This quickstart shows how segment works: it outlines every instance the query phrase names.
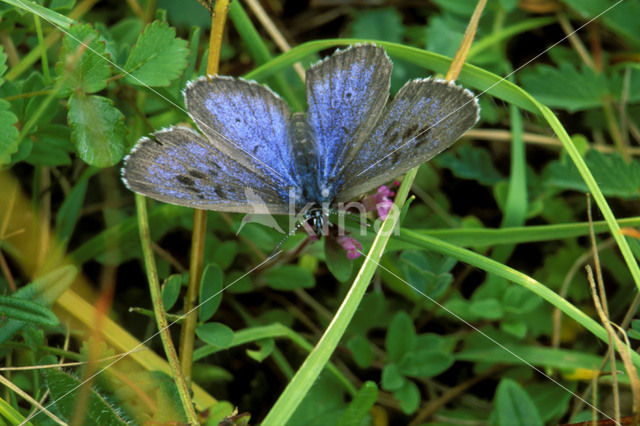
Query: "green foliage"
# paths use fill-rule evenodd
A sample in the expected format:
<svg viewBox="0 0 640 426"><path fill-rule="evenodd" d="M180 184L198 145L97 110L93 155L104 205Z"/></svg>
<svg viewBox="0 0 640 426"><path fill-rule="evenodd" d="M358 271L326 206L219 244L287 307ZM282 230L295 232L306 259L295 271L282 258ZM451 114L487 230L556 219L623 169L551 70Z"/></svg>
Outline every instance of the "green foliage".
<svg viewBox="0 0 640 426"><path fill-rule="evenodd" d="M578 70L569 63L561 63L558 69L547 65L541 65L530 68L521 78L523 87L535 96L542 102L550 106L569 110L573 112L592 108L600 106L609 91L607 80L604 74L598 74L592 69L585 66Z"/></svg>
<svg viewBox="0 0 640 426"><path fill-rule="evenodd" d="M585 162L592 172L603 193L608 196L633 199L640 197L640 162L636 160L626 161L618 154L604 154L591 149L585 156ZM573 164L564 157L548 164L546 184L555 187L580 191L586 191L586 186L581 179L577 170Z"/></svg>
<svg viewBox="0 0 640 426"><path fill-rule="evenodd" d="M599 254L612 322L620 324L636 298L639 217L634 217L640 185L637 153L640 104L640 67L633 61L640 46L639 2L623 1L602 15L613 3L607 0L565 0L557 13L538 13L525 1L491 0L485 9L472 45L457 82L479 94L483 118L474 133L423 167L413 184L415 198L403 206L399 229L384 246L372 226L364 237L348 224L349 235L362 243L368 256L350 261L335 237L312 244L301 231L279 246L283 253L264 263L284 235L257 223L243 224L239 214L212 212L207 215L203 274L196 300L199 305L191 377L194 399L203 392L228 400L197 407L204 424L269 424L264 415L277 416L276 424L338 425L409 424L434 407L440 407L425 424L440 420L499 425L567 423L575 402L601 367L607 339L603 328L596 322L583 262L592 262L585 192L591 192ZM159 1L155 11L152 2L121 2L109 8L62 0L44 2L3 0L0 7L0 165L0 352L6 366L47 364L96 356L100 372L92 385L75 389L96 365L12 372L9 380L39 401L48 390L51 411L69 423L81 409L87 424L186 422L174 382L156 355L166 358L156 337L154 317L148 314L147 271L143 266L134 199L119 181L119 163L139 138L175 124L194 126L183 109L182 89L206 68L209 16L198 2ZM476 2L437 0L426 6L336 8L325 13L303 5L281 10L271 2L267 12L295 46L282 55L241 1L231 3L222 49L220 73L265 81L297 111L304 110L304 85L292 65L308 65L337 47L379 39L394 63L392 93L409 79L444 75L460 43ZM193 211L148 200L148 220L159 279L174 341L178 343L189 273ZM29 403L9 389L0 403L3 423L18 424L30 414ZM129 339L119 325L146 345L112 366L110 357L124 352L116 345ZM596 18L568 41L543 52L558 41L559 16L577 28ZM627 336L640 341L640 322L633 318ZM610 364L605 364L598 386L610 386ZM450 389L471 383L458 398L446 399ZM302 401L282 409L278 396ZM622 392L629 390L627 374L617 375ZM53 424L40 413L30 424ZM288 218L275 218L284 230ZM557 109L557 116L535 102ZM100 334L109 344L94 343ZM90 298L88 287L101 292ZM73 305L81 294L88 300Z"/></svg>
<svg viewBox="0 0 640 426"><path fill-rule="evenodd" d="M132 84L148 87L165 87L170 85L171 81L176 79L187 65L187 56L189 52L187 48L187 43L183 40L176 38L175 30L163 22L155 21L146 27L144 31L139 37L130 54L124 66L127 80Z"/></svg>
<svg viewBox="0 0 640 426"><path fill-rule="evenodd" d="M449 169L457 176L461 178L475 180L486 185L493 185L504 179L496 169L491 160L490 153L485 149L466 145L461 147L455 152L446 152L436 158L436 163L441 167L445 167Z"/></svg>
<svg viewBox="0 0 640 426"><path fill-rule="evenodd" d="M265 279L270 287L277 290L291 290L299 288L311 288L316 284L313 275L308 271L298 266L290 265L284 265L282 266L273 268L267 271L265 275Z"/></svg>
<svg viewBox="0 0 640 426"><path fill-rule="evenodd" d="M205 322L213 316L217 310L222 300L223 271L221 269L217 264L213 263L207 265L204 269L202 276L200 288L198 313L200 321Z"/></svg>
<svg viewBox="0 0 640 426"><path fill-rule="evenodd" d="M78 155L87 163L98 167L106 167L114 165L124 156L126 129L123 114L115 107L110 99L99 96L87 96L80 93L71 95L69 102L69 108L68 119L71 130L71 136L76 146Z"/></svg>
<svg viewBox="0 0 640 426"><path fill-rule="evenodd" d="M492 413L496 420L496 423L501 426L514 425L544 425L534 403L529 397L526 391L514 381L509 379L503 379L500 383L496 392L495 407L495 411Z"/></svg>
<svg viewBox="0 0 640 426"><path fill-rule="evenodd" d="M107 80L111 74L111 68L109 62L109 56L106 50L106 41L102 39L97 31L87 24L72 25L63 40L60 54L60 58L55 67L60 83L59 96L68 96L75 92L94 93L101 91L107 86Z"/></svg>
<svg viewBox="0 0 640 426"><path fill-rule="evenodd" d="M206 323L198 326L196 330L198 337L208 344L214 346L221 348L225 348L231 345L234 335L233 331L225 325L220 323Z"/></svg>
<svg viewBox="0 0 640 426"><path fill-rule="evenodd" d="M83 417L83 424L90 425L129 425L131 420L128 415L122 411L122 408L113 404L109 399L94 389L90 389L88 400L85 410L80 413L76 413L76 401L79 396L81 384L80 380L72 375L57 369L44 369L43 374L46 388L51 394L53 400L50 409L67 421L70 421L76 415L81 414Z"/></svg>

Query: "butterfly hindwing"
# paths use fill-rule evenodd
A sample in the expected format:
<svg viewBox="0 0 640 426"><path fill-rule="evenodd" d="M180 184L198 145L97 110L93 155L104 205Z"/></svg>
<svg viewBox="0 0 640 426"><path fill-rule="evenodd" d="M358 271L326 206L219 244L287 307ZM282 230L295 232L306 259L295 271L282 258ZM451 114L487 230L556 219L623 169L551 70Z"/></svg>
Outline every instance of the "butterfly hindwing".
<svg viewBox="0 0 640 426"><path fill-rule="evenodd" d="M223 153L209 141L190 129L182 127L175 127L154 133L152 138L142 138L126 158L122 172L122 177L127 187L134 191L158 200L190 207L222 211L243 212L254 212L251 202L251 195L260 197L273 214L288 213L288 196L285 189L273 184Z"/></svg>
<svg viewBox="0 0 640 426"><path fill-rule="evenodd" d="M471 92L453 83L438 79L422 79L411 81L405 84L387 107L370 136L364 143L353 160L347 167L349 174L344 176L344 183L336 201L346 201L371 190L425 162L452 145L470 128L478 121L479 108L476 100Z"/></svg>

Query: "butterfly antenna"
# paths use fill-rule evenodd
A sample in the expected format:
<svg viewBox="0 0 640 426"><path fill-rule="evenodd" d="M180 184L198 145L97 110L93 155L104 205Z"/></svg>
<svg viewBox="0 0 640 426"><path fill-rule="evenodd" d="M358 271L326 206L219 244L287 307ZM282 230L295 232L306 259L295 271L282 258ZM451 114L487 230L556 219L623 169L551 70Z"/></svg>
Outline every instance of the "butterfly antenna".
<svg viewBox="0 0 640 426"><path fill-rule="evenodd" d="M293 228L289 231L287 235L278 243L271 253L269 257L273 256L274 254L280 250L282 246L289 238L295 234L300 227L304 225L305 221L301 221Z"/></svg>

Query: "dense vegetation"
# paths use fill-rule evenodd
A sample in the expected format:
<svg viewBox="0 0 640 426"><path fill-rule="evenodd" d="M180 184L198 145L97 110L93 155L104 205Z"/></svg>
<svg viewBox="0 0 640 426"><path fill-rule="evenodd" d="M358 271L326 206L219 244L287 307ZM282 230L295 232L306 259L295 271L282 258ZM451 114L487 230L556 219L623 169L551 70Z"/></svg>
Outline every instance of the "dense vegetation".
<svg viewBox="0 0 640 426"><path fill-rule="evenodd" d="M244 223L242 214L207 212L206 230L194 228L194 210L135 197L120 181L121 161L140 137L176 124L190 125L181 90L207 70L209 11L196 1L3 0L0 5L0 356L3 362L0 414L4 424L110 424L188 422L191 400L202 424L259 424L317 425L452 424L543 425L630 416L640 400L637 309L640 284L637 206L640 193L640 34L638 1L580 0L546 1L488 0L457 82L478 94L482 119L463 139L394 188L400 204L412 189L398 219L400 232L375 240L377 227L360 239L365 255L352 261L330 237L312 241L301 231L287 239L276 259L265 262L284 235L259 223ZM376 40L393 59L392 94L409 79L446 74L476 5L468 0L420 2L330 2L264 1L262 15L254 1L232 1L220 49L220 74L240 76L267 84L297 110L305 110L304 84L294 65L307 67L338 47ZM192 392L182 392L167 361L172 359L157 332L158 310L164 310ZM204 245L202 276L194 296L201 304L192 324L184 320L192 246ZM152 305L148 281L162 283L161 292ZM189 337L196 339L192 358L187 349ZM293 48L273 40L279 33Z"/></svg>

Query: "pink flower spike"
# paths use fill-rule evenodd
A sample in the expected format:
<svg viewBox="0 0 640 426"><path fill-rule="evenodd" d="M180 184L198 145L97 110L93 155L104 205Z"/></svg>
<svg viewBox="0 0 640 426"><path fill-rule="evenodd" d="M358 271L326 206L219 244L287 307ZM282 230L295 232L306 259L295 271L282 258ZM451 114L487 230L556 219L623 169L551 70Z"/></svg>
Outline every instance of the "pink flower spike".
<svg viewBox="0 0 640 426"><path fill-rule="evenodd" d="M351 260L358 258L360 255L359 249L361 251L363 247L361 243L355 239L347 236L342 236L337 238L338 243L342 246L346 253L347 258Z"/></svg>
<svg viewBox="0 0 640 426"><path fill-rule="evenodd" d="M393 203L390 199L387 198L381 202L376 205L377 212L379 217L384 220L387 216L390 210Z"/></svg>

